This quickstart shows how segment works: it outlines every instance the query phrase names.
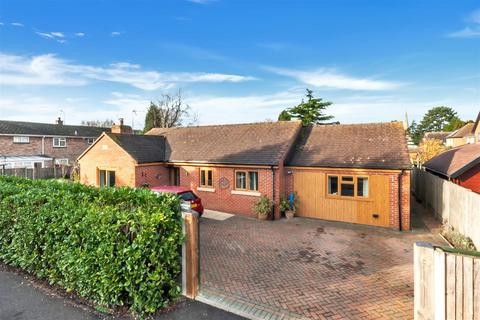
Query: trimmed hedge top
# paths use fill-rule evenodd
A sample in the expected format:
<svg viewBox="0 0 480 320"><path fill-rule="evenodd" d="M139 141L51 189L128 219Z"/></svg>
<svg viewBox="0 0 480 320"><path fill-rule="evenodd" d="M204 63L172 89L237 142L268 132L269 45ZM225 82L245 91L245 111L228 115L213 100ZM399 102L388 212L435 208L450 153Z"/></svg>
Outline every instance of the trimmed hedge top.
<svg viewBox="0 0 480 320"><path fill-rule="evenodd" d="M125 188L94 188L75 183L66 183L50 180L31 180L13 177L0 177L0 259L8 264L22 268L40 277L65 287L69 291L74 290L81 296L103 306L128 306L134 311L140 313L153 313L179 294L180 290L177 279L181 270L180 253L183 240L179 199L174 195L156 195L148 190Z"/></svg>

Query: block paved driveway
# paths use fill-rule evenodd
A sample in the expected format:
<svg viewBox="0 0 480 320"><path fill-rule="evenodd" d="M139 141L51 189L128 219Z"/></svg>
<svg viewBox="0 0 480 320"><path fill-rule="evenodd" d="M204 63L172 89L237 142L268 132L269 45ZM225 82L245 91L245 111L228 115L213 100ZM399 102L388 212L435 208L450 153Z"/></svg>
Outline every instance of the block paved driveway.
<svg viewBox="0 0 480 320"><path fill-rule="evenodd" d="M370 227L300 218L290 220L262 221L240 216L234 216L224 221L202 218L200 223L201 253L201 297L214 301L228 309L253 318L282 319L413 319L413 242L424 241L445 245L439 237L425 228L418 228L411 232L400 232Z"/></svg>

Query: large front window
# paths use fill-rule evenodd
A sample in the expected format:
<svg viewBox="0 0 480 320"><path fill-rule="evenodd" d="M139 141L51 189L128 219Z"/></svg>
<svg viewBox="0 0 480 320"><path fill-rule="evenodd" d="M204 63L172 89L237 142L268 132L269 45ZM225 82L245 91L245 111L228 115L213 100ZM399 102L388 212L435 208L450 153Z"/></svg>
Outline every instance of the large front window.
<svg viewBox="0 0 480 320"><path fill-rule="evenodd" d="M115 186L115 171L109 170L99 170L99 186L102 187L111 187Z"/></svg>
<svg viewBox="0 0 480 320"><path fill-rule="evenodd" d="M236 171L235 176L235 189L239 190L258 191L258 172L254 171Z"/></svg>
<svg viewBox="0 0 480 320"><path fill-rule="evenodd" d="M330 196L336 196L348 198L354 198L352 197L363 198L368 198L369 194L369 181L368 177L363 176L343 175L327 175L327 194Z"/></svg>

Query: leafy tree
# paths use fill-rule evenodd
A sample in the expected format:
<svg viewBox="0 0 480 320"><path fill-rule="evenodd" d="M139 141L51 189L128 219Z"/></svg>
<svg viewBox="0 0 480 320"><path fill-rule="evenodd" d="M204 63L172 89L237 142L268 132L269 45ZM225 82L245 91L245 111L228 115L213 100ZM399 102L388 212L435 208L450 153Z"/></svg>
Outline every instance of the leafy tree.
<svg viewBox="0 0 480 320"><path fill-rule="evenodd" d="M86 126L97 127L111 127L114 123L114 121L110 119L105 119L107 120L85 120L81 121L81 124Z"/></svg>
<svg viewBox="0 0 480 320"><path fill-rule="evenodd" d="M306 94L307 101L302 100L300 104L294 107L286 109L281 112L279 116L279 121L287 121L293 119L297 119L301 120L304 126L314 124L320 124L332 119L334 117L324 113L328 106L332 105L332 102L324 101L320 98L315 98L313 95L313 91L309 89L306 89L307 93Z"/></svg>
<svg viewBox="0 0 480 320"><path fill-rule="evenodd" d="M178 91L174 96L167 94L161 96L164 98L156 103L151 102L145 118L144 133L155 127L167 128L180 126L184 124L192 125L198 122L198 114L193 112L188 104L185 104L182 97L181 91Z"/></svg>
<svg viewBox="0 0 480 320"><path fill-rule="evenodd" d="M442 131L450 131L457 129L463 125L463 121L459 119L456 112L453 108L444 106L439 106L431 109L426 113L420 123L413 121L411 125L408 129L408 131L411 136L413 141L417 144L419 143L425 132Z"/></svg>
<svg viewBox="0 0 480 320"><path fill-rule="evenodd" d="M289 121L291 120L291 116L289 112L287 110L283 110L279 115L278 120L281 121Z"/></svg>
<svg viewBox="0 0 480 320"><path fill-rule="evenodd" d="M417 152L417 161L422 164L426 162L442 152L446 150L446 147L444 146L442 141L437 139L428 139L423 142L420 145Z"/></svg>
<svg viewBox="0 0 480 320"><path fill-rule="evenodd" d="M153 128L158 126L158 120L156 120L160 118L160 113L157 105L150 101L150 105L148 109L146 114L145 121L144 132L146 132Z"/></svg>
<svg viewBox="0 0 480 320"><path fill-rule="evenodd" d="M467 122L460 120L462 119L456 118L455 118L448 124L444 127L444 131L454 131L464 126Z"/></svg>

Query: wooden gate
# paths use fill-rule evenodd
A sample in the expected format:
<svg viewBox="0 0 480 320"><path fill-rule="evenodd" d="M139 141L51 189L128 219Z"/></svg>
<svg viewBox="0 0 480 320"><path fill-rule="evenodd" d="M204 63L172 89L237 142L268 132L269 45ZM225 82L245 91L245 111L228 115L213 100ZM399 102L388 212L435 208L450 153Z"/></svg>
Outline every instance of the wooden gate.
<svg viewBox="0 0 480 320"><path fill-rule="evenodd" d="M299 198L297 212L298 216L354 223L388 227L389 225L389 179L387 175L368 175L369 183L369 196L365 199L327 196L326 189L327 185L326 178L328 173L321 171L310 170L308 171L294 171L293 175L294 185L294 189L297 193Z"/></svg>

